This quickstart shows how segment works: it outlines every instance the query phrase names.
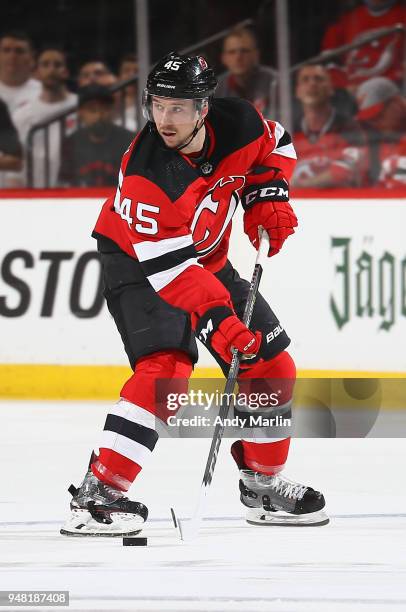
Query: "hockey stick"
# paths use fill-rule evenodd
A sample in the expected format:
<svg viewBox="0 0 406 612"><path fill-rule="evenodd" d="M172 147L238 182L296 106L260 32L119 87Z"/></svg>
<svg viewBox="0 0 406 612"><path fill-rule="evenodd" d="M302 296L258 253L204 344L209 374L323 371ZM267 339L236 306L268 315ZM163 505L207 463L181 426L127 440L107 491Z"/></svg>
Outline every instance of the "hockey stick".
<svg viewBox="0 0 406 612"><path fill-rule="evenodd" d="M193 517L183 523L177 517L172 507L171 511L173 523L183 541L192 541L198 534L203 518L205 503L212 480L225 427L224 423L233 402L226 399L232 398L239 370L241 355L237 350L233 348L233 356L223 395L219 413L219 419L214 431L211 445L206 464L198 500ZM260 233L260 242L244 313L243 318L244 324L249 328L263 269L262 263L270 248L270 242L268 234L261 228Z"/></svg>

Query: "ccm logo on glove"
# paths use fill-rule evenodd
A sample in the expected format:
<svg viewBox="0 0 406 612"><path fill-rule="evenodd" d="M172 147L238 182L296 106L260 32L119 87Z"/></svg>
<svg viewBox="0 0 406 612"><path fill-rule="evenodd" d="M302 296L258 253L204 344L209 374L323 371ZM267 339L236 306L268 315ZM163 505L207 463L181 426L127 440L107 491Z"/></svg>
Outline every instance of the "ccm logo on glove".
<svg viewBox="0 0 406 612"><path fill-rule="evenodd" d="M245 190L244 191L242 199L243 208L246 210L255 204L264 201L284 202L288 202L289 198L289 190L287 182L283 180L275 181L270 184L259 188L254 186Z"/></svg>

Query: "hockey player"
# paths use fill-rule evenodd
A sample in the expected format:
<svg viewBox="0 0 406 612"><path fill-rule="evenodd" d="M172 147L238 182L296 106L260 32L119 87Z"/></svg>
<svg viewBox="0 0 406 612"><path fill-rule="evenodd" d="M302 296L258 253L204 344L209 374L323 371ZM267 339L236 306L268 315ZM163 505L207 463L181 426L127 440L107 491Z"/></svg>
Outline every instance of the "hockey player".
<svg viewBox="0 0 406 612"><path fill-rule="evenodd" d="M225 373L230 366L232 346L243 354L239 380L286 378L285 404L290 400L296 368L286 349L290 340L263 296L258 295L252 319L252 332L240 321L250 283L242 279L227 258L232 216L240 201L244 207L244 231L257 249L259 225L265 228L270 236L270 256L277 254L298 223L288 200L288 181L297 158L289 135L278 122L264 120L251 104L241 99L212 99L217 80L203 57L170 53L149 74L142 104L148 122L123 155L116 194L105 202L94 231L103 266L106 300L121 337L134 373L121 389L121 398L108 414L97 454L93 452L88 471L79 489L72 486L71 515L61 532L66 535L124 535L139 533L148 513L143 503L130 501L125 495L157 442L156 382L160 379L187 381L197 360L196 335L208 347ZM280 473L287 459L289 439L239 440L232 445L232 454L240 471L241 500L249 509L249 521L256 524L284 523L325 524L323 494L287 479Z"/></svg>

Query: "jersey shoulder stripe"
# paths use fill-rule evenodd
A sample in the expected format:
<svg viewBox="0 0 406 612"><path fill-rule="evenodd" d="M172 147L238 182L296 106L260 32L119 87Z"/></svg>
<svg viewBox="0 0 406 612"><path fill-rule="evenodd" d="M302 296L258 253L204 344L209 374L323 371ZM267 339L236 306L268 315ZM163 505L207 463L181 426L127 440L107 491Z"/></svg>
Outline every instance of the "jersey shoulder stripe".
<svg viewBox="0 0 406 612"><path fill-rule="evenodd" d="M268 121L269 126L273 132L276 141L276 145L272 153L273 154L278 154L282 156L296 160L297 158L296 152L293 145L291 136L290 135L281 124L275 121Z"/></svg>
<svg viewBox="0 0 406 612"><path fill-rule="evenodd" d="M213 128L216 135L215 147L210 160L214 167L226 157L246 147L263 136L265 127L262 118L252 104L245 100L238 98L231 97L229 98L215 98L212 103L207 119Z"/></svg>

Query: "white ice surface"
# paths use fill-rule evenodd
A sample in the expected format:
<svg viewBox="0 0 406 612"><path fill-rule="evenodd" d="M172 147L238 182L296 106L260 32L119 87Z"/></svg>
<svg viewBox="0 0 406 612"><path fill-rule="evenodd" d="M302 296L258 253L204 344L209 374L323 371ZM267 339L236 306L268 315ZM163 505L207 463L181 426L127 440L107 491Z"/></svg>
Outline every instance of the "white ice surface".
<svg viewBox="0 0 406 612"><path fill-rule="evenodd" d="M100 403L2 402L0 406L0 590L62 589L70 591L70 610L195 611L239 611L322 612L375 611L386 612L406 610L406 514L405 469L406 447L404 439L293 440L286 474L324 492L331 525L317 528L251 527L242 520L243 510L238 499L238 475L228 451L230 441L224 440L209 498L208 519L197 542L187 545L180 542L169 518L169 507L173 505L181 517L190 516L197 495L209 444L208 440L160 440L147 467L131 490L131 498L145 502L150 510L150 520L142 534L148 537L147 548L122 547L122 540L63 538L58 529L68 513L69 494L65 491L71 482L79 484L86 466L92 445L96 444L108 405Z"/></svg>

